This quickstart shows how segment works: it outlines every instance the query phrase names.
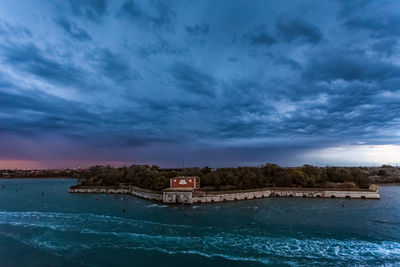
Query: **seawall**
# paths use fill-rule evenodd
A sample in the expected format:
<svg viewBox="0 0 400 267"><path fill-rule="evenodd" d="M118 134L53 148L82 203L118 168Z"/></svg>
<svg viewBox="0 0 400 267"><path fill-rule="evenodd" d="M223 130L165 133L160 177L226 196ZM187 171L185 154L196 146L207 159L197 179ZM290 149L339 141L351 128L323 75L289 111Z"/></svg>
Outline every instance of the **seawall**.
<svg viewBox="0 0 400 267"><path fill-rule="evenodd" d="M307 189L271 189L255 191L241 192L214 192L204 193L204 195L192 198L192 203L194 204L207 203L222 202L243 200L250 199L255 199L269 197L292 197L315 198L339 198L362 199L381 199L378 187L376 190L335 190Z"/></svg>
<svg viewBox="0 0 400 267"><path fill-rule="evenodd" d="M114 194L131 194L131 195L145 199L156 201L162 201L162 192L153 192L145 190L135 187L117 188L113 187L74 187L69 189L70 194L71 193L93 193Z"/></svg>
<svg viewBox="0 0 400 267"><path fill-rule="evenodd" d="M270 188L254 190L232 191L226 191L206 192L190 190L184 191L165 190L161 192L147 190L132 186L119 188L113 187L96 187L76 186L69 189L69 193L93 193L116 194L128 194L145 199L171 204L194 204L209 203L224 202L271 197L292 197L315 198L339 198L362 199L380 199L379 189L375 184L369 188L371 189L361 190L317 189L280 188Z"/></svg>

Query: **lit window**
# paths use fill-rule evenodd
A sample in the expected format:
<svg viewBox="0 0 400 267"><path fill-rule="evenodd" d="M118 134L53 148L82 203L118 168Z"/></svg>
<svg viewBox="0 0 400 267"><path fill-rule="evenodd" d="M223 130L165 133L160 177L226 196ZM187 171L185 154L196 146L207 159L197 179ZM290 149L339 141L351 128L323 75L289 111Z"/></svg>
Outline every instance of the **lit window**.
<svg viewBox="0 0 400 267"><path fill-rule="evenodd" d="M176 182L176 179L174 179L174 182Z"/></svg>
<svg viewBox="0 0 400 267"><path fill-rule="evenodd" d="M189 181L190 182L192 182L191 178Z"/></svg>

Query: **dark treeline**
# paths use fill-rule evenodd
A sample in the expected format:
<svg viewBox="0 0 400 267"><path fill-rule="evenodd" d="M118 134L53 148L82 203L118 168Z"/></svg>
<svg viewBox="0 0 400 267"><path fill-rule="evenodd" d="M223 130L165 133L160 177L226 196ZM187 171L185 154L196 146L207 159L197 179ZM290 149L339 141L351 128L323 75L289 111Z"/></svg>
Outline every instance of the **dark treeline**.
<svg viewBox="0 0 400 267"><path fill-rule="evenodd" d="M221 168L213 170L208 167L200 168L170 169L161 169L157 166L139 165L134 165L127 167L115 168L108 166L95 166L81 172L79 178L81 185L116 186L122 183L129 184L147 189L156 190L160 190L169 187L169 179L176 176L198 176L201 180L201 187L205 190L232 190L249 189L267 187L293 187L316 188L324 188L329 187L354 189L359 188L368 188L372 177L382 180L387 176L387 172L383 169L363 167L317 167L309 165L293 168L284 168L274 164L267 164L262 167L253 167ZM391 179L390 182L398 182L400 179L396 180Z"/></svg>
<svg viewBox="0 0 400 267"><path fill-rule="evenodd" d="M50 178L70 177L73 178L79 176L79 174L81 170L79 169L71 169L53 170L49 169L41 170L29 170L7 169L3 169L1 170L0 171L0 177L3 178L42 178L46 177Z"/></svg>

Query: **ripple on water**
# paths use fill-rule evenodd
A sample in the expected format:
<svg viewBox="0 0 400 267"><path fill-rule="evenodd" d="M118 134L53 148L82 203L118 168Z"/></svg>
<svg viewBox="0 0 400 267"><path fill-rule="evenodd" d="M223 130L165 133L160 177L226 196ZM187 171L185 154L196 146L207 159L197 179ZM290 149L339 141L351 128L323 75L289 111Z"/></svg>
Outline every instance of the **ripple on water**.
<svg viewBox="0 0 400 267"><path fill-rule="evenodd" d="M152 250L168 254L195 254L207 257L220 257L232 260L249 261L256 261L262 263L269 263L273 260L278 258L287 262L306 258L311 261L331 260L339 262L351 262L355 264L361 264L372 261L392 260L400 264L400 243L392 241L370 241L355 239L340 240L331 238L320 238L302 239L291 237L273 237L253 232L247 232L245 228L240 232L224 232L222 228L216 232L207 227L193 234L193 226L174 224L165 224L152 221L129 219L104 215L44 212L11 212L1 211L0 216L0 225L8 225L25 229L34 228L33 235L18 234L10 237L26 244L59 253L63 251L72 254L80 253L83 249L88 250L111 246L118 249L129 249Z"/></svg>

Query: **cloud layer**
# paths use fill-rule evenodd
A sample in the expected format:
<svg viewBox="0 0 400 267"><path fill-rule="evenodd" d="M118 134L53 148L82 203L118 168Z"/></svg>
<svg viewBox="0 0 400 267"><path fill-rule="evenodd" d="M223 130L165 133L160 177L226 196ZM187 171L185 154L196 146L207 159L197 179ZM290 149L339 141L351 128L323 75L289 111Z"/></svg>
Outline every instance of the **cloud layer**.
<svg viewBox="0 0 400 267"><path fill-rule="evenodd" d="M398 3L371 1L253 1L203 1L194 3L182 1L92 0L86 2L71 0L67 1L26 1L23 11L16 3L0 3L0 162L37 162L50 167L100 163L152 163L167 167L180 166L183 159L190 165L230 166L235 165L256 165L270 161L285 165L309 163L320 164L373 164L370 155L363 160L368 147L400 145L400 105L399 24ZM348 158L342 153L343 161L325 155L336 147L361 146L358 159L352 154ZM327 161L318 162L318 152Z"/></svg>

